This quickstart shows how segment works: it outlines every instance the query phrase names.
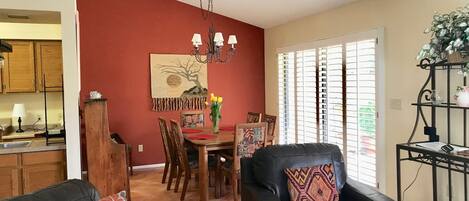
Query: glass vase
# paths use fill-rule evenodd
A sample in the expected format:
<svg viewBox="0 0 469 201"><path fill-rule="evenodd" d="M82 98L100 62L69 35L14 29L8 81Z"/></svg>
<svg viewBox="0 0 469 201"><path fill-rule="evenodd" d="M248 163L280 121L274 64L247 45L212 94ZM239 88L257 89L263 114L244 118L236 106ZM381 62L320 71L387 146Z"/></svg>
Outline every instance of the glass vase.
<svg viewBox="0 0 469 201"><path fill-rule="evenodd" d="M213 118L212 121L212 129L213 133L218 134L219 132L219 124L220 118Z"/></svg>

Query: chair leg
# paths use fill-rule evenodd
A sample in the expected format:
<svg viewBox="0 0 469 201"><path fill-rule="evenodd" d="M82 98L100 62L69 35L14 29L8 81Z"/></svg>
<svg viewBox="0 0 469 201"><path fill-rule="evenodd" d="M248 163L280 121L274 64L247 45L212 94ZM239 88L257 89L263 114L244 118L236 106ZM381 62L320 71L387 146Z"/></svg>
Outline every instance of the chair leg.
<svg viewBox="0 0 469 201"><path fill-rule="evenodd" d="M181 195L181 201L184 201L186 192L187 192L189 182L191 178L191 174L187 173L185 173L183 187Z"/></svg>
<svg viewBox="0 0 469 201"><path fill-rule="evenodd" d="M212 170L210 170L208 171L209 175L209 187L214 187L213 184L213 172L215 171Z"/></svg>
<svg viewBox="0 0 469 201"><path fill-rule="evenodd" d="M181 170L183 169L181 168L179 168L176 181L174 193L175 191L177 194L179 186L183 171L184 173L185 174L187 174L186 171Z"/></svg>
<svg viewBox="0 0 469 201"><path fill-rule="evenodd" d="M178 165L174 164L171 163L170 169L170 173L167 186L167 190L169 191L171 187L173 179L174 178L178 175L176 175L177 173L177 166Z"/></svg>
<svg viewBox="0 0 469 201"><path fill-rule="evenodd" d="M168 170L170 165L169 162L165 162L164 170L163 174L162 183L164 184L166 181L167 176L169 172Z"/></svg>
<svg viewBox="0 0 469 201"><path fill-rule="evenodd" d="M231 183L232 181L233 195L234 201L238 201L238 179L236 174L232 174L232 179Z"/></svg>

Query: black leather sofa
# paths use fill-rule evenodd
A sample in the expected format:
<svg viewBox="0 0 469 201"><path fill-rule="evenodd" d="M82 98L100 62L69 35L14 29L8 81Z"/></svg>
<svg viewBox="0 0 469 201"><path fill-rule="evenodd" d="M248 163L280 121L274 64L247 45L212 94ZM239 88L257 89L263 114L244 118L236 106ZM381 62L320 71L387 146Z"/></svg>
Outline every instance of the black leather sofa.
<svg viewBox="0 0 469 201"><path fill-rule="evenodd" d="M75 179L69 180L64 182L60 184L54 185L38 191L31 194L21 196L9 199L6 201L99 201L100 197L98 192L93 185L85 181Z"/></svg>
<svg viewBox="0 0 469 201"><path fill-rule="evenodd" d="M391 201L392 199L382 194L371 187L352 180L347 178L346 173L345 166L341 152L338 146L330 144L318 143L314 144L278 145L262 148L256 151L252 158L245 158L241 159L241 191L242 201L290 201L290 198L287 185L287 177L284 172L284 169L289 168L309 167L329 163L333 163L336 176L337 187L340 193L340 201Z"/></svg>

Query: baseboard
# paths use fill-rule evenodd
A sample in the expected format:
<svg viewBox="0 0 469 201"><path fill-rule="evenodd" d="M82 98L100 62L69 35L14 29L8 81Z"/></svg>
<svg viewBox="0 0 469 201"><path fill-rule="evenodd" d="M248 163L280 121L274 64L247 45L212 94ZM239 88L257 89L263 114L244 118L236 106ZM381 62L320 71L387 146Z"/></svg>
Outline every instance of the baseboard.
<svg viewBox="0 0 469 201"><path fill-rule="evenodd" d="M165 164L164 163L161 163L157 164L149 164L147 165L133 166L134 171L135 170L150 169L152 169L163 168Z"/></svg>

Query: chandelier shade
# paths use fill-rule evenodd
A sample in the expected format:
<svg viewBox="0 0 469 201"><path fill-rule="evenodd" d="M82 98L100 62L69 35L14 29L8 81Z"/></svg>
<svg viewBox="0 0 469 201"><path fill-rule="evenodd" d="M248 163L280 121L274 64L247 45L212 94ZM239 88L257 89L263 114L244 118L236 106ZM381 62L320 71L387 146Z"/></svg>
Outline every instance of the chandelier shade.
<svg viewBox="0 0 469 201"><path fill-rule="evenodd" d="M206 50L207 51L203 52L201 47L203 44L202 35L198 33L194 33L192 39L192 43L193 47L192 54L196 59L200 63L210 63L214 62L219 63L224 63L229 62L234 55L236 50L235 46L238 42L237 41L236 35L229 35L227 44L229 45L226 55L223 59L222 51L225 41L222 32L216 32L214 27L213 20L211 22L208 33L208 37ZM202 4L202 0L200 0L200 7L202 11L202 15L204 19L210 18L213 13L213 0L208 0L208 6L206 10L204 9ZM207 55L204 60L202 55Z"/></svg>

